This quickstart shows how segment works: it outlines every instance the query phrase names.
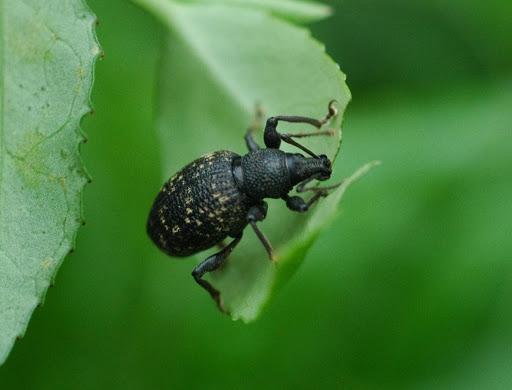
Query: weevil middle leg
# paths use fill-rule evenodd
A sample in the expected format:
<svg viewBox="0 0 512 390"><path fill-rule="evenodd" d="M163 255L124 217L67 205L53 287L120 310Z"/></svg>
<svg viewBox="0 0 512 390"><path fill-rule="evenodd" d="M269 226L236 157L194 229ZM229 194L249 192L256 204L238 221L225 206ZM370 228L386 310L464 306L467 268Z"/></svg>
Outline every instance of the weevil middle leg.
<svg viewBox="0 0 512 390"><path fill-rule="evenodd" d="M260 229L256 223L265 219L267 212L267 207L268 207L266 202L262 202L262 204L254 206L248 211L247 218L248 223L250 224L258 238L264 247L271 261L275 260L274 252L271 244L269 240L266 236Z"/></svg>

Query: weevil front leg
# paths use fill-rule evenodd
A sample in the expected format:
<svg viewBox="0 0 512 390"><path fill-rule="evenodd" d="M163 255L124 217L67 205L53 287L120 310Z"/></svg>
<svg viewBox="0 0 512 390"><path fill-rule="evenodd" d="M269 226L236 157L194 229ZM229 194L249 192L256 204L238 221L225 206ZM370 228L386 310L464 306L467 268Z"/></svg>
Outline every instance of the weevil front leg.
<svg viewBox="0 0 512 390"><path fill-rule="evenodd" d="M247 221L251 226L264 247L271 261L275 260L274 252L271 244L265 234L261 231L257 225L257 223L265 219L267 212L268 206L266 202L263 202L259 205L253 206L248 212L247 217Z"/></svg>
<svg viewBox="0 0 512 390"><path fill-rule="evenodd" d="M286 205L290 210L298 212L303 213L309 210L311 206L315 203L321 198L326 196L329 194L326 192L317 192L307 201L301 197L297 196L290 196L286 195L285 197L281 198L286 201Z"/></svg>
<svg viewBox="0 0 512 390"><path fill-rule="evenodd" d="M311 181L320 179L320 175L314 175L309 178L298 184L296 188L297 192L302 193L309 191L314 192L314 194L310 199L306 201L302 197L298 196L293 196L285 195L282 199L286 201L286 205L290 210L298 212L305 212L309 210L311 206L317 202L321 198L325 197L329 195L329 191L337 188L344 182L342 181L333 185L322 187L313 186L307 187L307 186Z"/></svg>
<svg viewBox="0 0 512 390"><path fill-rule="evenodd" d="M332 185L322 187L314 186L307 186L311 181L316 180L322 180L320 175L314 175L300 183L296 187L296 192L301 193L309 191L317 193L322 193L324 197L328 195L329 191L337 188L344 183L344 180Z"/></svg>
<svg viewBox="0 0 512 390"><path fill-rule="evenodd" d="M204 275L217 269L224 264L229 255L242 238L242 233L240 236L236 238L219 252L212 255L195 267L192 273L192 275L197 283L209 293L216 303L219 309L223 312L227 312L223 305L220 292L216 289L206 280L202 279Z"/></svg>
<svg viewBox="0 0 512 390"><path fill-rule="evenodd" d="M296 147L315 158L320 158L314 152L294 140L293 138L300 138L308 136L304 133L292 134L282 134L277 131L277 128L279 121L294 123L302 123L309 124L319 129L332 118L337 115L338 111L334 101L329 102L327 115L324 118L318 119L300 116L284 116L284 115L272 117L267 120L265 128L264 137L265 145L269 148L279 149L282 140L283 141ZM330 135L334 134L330 131L318 131L309 134L309 136Z"/></svg>

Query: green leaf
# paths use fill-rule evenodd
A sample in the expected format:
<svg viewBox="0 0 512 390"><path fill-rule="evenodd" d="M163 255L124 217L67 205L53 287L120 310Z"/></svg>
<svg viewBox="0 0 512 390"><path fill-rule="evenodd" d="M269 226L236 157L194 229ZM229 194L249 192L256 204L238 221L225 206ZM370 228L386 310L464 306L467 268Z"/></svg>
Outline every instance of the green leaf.
<svg viewBox="0 0 512 390"><path fill-rule="evenodd" d="M303 140L307 146L334 159L340 144L342 114L350 98L344 75L336 64L326 55L322 46L311 37L308 31L253 9L215 4L181 4L164 0L137 0L144 6L158 16L170 30L162 56L159 85L159 106L157 124L162 150L165 179L191 160L209 151L226 149L245 154L244 130L252 120L255 104L260 101L268 115L281 114L296 114L318 117L325 115L330 99L337 100L340 113L329 127L337 130L334 137L314 137ZM228 264L211 276L212 282L221 292L226 306L234 319L254 320L279 286L295 271L319 232L336 212L336 206L350 180L307 215L294 214L288 210L282 201L270 200L268 217L260 226L273 243L278 259L276 265L270 262L262 246L250 229L246 230L243 240L233 253ZM305 130L305 126L284 124L279 128L291 131ZM202 254L197 258L203 260L206 255Z"/></svg>
<svg viewBox="0 0 512 390"><path fill-rule="evenodd" d="M332 11L330 7L320 3L308 1L290 0L180 0L186 3L221 4L258 9L267 11L277 16L299 23L307 23L317 21L325 18L331 15Z"/></svg>
<svg viewBox="0 0 512 390"><path fill-rule="evenodd" d="M81 192L88 179L79 156L79 143L85 140L78 126L83 115L90 111L89 96L93 81L93 64L100 51L93 32L95 18L82 0L8 1L0 0L0 30L1 34L0 61L0 291L0 364L4 362L16 338L24 334L33 310L40 304L63 259L72 249L77 230L81 223Z"/></svg>

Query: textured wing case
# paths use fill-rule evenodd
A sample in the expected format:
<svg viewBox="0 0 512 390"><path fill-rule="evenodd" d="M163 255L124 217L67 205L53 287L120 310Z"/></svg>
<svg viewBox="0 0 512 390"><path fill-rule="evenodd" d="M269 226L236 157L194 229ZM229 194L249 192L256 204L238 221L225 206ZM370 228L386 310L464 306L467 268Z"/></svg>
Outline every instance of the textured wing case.
<svg viewBox="0 0 512 390"><path fill-rule="evenodd" d="M163 186L154 203L148 219L147 229L149 235L158 247L168 254L174 256L187 256L211 247L220 242L228 236L234 236L240 233L246 225L246 216L251 204L249 198L237 189L232 173L232 160L239 155L228 151L220 151L208 154L192 162L175 175Z"/></svg>

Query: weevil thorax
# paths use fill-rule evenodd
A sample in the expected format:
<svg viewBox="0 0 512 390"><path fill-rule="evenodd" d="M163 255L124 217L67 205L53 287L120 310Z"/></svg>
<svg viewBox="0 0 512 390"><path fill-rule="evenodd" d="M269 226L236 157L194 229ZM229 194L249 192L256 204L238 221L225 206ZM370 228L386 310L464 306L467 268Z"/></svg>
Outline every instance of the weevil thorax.
<svg viewBox="0 0 512 390"><path fill-rule="evenodd" d="M322 155L320 158L307 158L300 154L296 154L286 153L278 149L268 148L253 151L233 161L233 173L236 181L240 189L248 196L255 200L260 200L266 198L281 198L287 194L300 182L314 175L319 175L319 180L325 180L329 178L331 173L331 164L327 157Z"/></svg>
<svg viewBox="0 0 512 390"><path fill-rule="evenodd" d="M256 201L266 198L279 198L288 192L291 187L286 162L286 155L282 150L269 148L253 151L241 157L238 161L234 160L233 172L240 189L248 196Z"/></svg>

